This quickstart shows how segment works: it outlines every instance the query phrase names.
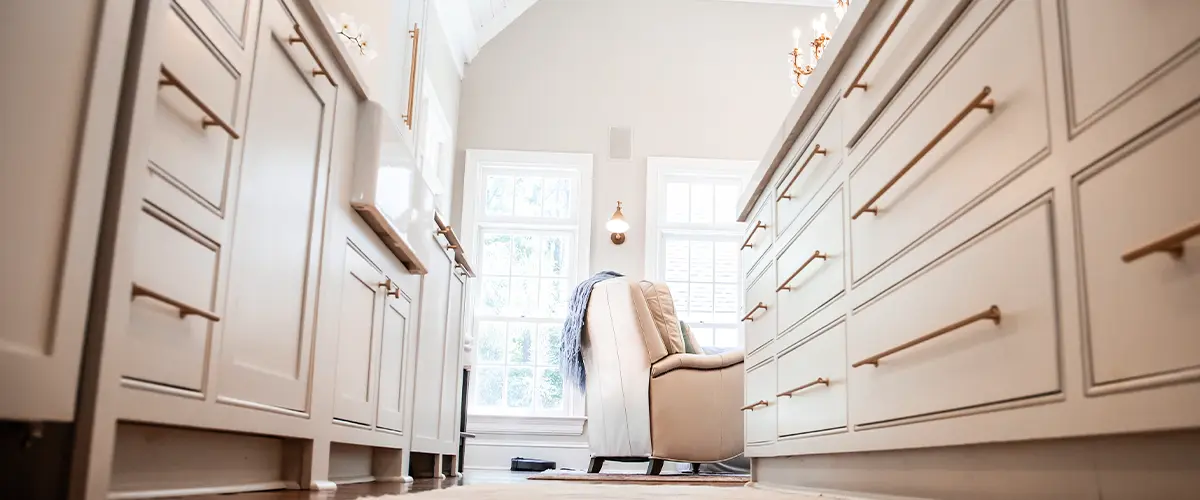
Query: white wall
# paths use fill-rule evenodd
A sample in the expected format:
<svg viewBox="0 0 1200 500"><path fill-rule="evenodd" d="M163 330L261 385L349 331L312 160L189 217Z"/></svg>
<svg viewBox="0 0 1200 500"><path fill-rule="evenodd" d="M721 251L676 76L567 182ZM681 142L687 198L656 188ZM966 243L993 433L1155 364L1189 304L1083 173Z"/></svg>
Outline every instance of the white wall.
<svg viewBox="0 0 1200 500"><path fill-rule="evenodd" d="M466 149L494 149L592 153L595 157L590 270L612 269L634 276L643 275L646 156L660 156L760 160L791 104L787 55L791 48L793 27L806 28L824 9L766 4L695 0L541 0L485 46L466 68L459 119L456 179L462 179ZM499 465L484 462L497 452L514 456L520 448L501 448L497 441L533 443L533 438L510 436L479 436L489 447L469 446L465 463L469 466ZM608 161L608 127L625 125L633 129L633 161ZM623 246L612 246L603 227L619 199L624 202L624 213L632 227ZM586 457L586 449L526 450L525 457L568 452ZM456 182L455 206L462 206L461 182ZM576 458L565 466L580 467Z"/></svg>

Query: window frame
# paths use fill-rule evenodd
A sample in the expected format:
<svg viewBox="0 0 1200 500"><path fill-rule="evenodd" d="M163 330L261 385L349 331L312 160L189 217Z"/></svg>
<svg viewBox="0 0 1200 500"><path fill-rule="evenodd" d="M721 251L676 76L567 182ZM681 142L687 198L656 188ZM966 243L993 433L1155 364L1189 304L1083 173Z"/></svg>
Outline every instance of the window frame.
<svg viewBox="0 0 1200 500"><path fill-rule="evenodd" d="M665 281L663 274L663 240L668 236L696 237L721 241L727 238L736 242L744 235L746 224L739 222L720 224L669 223L665 221L666 186L668 179L683 177L710 178L731 178L739 180L744 191L760 162L749 160L731 160L666 157L647 157L645 276L649 279ZM744 332L742 325L737 323L739 345L744 345ZM745 279L739 269L737 287L739 291L744 289ZM711 323L715 326L724 326L726 323Z"/></svg>
<svg viewBox="0 0 1200 500"><path fill-rule="evenodd" d="M570 244L575 246L571 256L574 260L573 271L565 275L569 282L578 283L590 276L590 261L593 155L585 153L573 153L467 149L463 183L462 227L469 228L461 236L463 245L472 261L482 262L481 234L490 230L530 230L540 232L564 231L575 232ZM494 171L518 173L522 171L561 172L574 180L572 194L574 198L568 217L549 223L547 218L485 216L482 192L486 182L485 174ZM512 424L511 430L517 433L525 421L562 421L568 424L557 427L566 434L578 434L586 418L584 400L581 391L564 382L563 393L564 408L561 416L533 412L505 414L471 412L468 405L468 414L477 422L487 422L490 428ZM478 341L478 322L493 316L482 316L477 320L475 306L466 311L465 321L472 337ZM468 282L468 293L472 304L478 304L482 290L480 278ZM532 366L536 378L538 364ZM530 322L537 324L539 319L531 318ZM534 350L537 343L535 327Z"/></svg>

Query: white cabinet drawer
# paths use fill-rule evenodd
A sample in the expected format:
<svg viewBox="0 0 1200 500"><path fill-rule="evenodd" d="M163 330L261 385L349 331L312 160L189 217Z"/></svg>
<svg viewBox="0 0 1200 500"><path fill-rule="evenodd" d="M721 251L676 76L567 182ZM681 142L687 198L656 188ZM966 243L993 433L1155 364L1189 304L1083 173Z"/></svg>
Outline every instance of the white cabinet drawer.
<svg viewBox="0 0 1200 500"><path fill-rule="evenodd" d="M245 36L246 15L248 10L248 0L204 0L204 3L208 5L217 16L221 22L238 41L243 40Z"/></svg>
<svg viewBox="0 0 1200 500"><path fill-rule="evenodd" d="M849 181L852 238L855 245L852 264L854 280L862 279L994 186L1049 149L1040 26L1036 1L1013 1L987 23L980 35L967 44L966 51L933 85L912 110L852 174ZM995 62L999 60L1024 60L1020 71Z"/></svg>
<svg viewBox="0 0 1200 500"><path fill-rule="evenodd" d="M184 195L200 202L214 212L222 214L225 206L227 179L233 157L231 150L241 132L232 126L236 115L239 75L213 48L192 23L184 18L182 12L176 6L169 10L158 42L162 56L160 81L154 121L150 126L151 134L149 157L152 170L160 179L176 187L175 194L169 190L151 189L147 197L174 213L182 212L169 207Z"/></svg>
<svg viewBox="0 0 1200 500"><path fill-rule="evenodd" d="M779 437L841 428L847 426L846 347L846 322L839 323L790 351L780 355L776 362L778 366L777 403L778 433Z"/></svg>
<svg viewBox="0 0 1200 500"><path fill-rule="evenodd" d="M906 75L911 73L911 68L922 61L930 43L936 43L936 35L963 10L970 0L889 0L863 35L862 43L847 64L846 72L855 77L842 92L844 115L844 138L848 146L854 147L866 129L870 127L879 109L887 104L895 94L896 87L903 83Z"/></svg>
<svg viewBox="0 0 1200 500"><path fill-rule="evenodd" d="M850 376L851 414L856 425L888 421L1058 392L1060 388L1058 361L1058 336L1050 201L1045 198L964 245L867 304L850 317L848 355L853 364ZM981 317L995 306L998 322Z"/></svg>
<svg viewBox="0 0 1200 500"><path fill-rule="evenodd" d="M843 230L844 224L842 191L838 189L827 199L821 209L803 229L797 238L779 255L777 277L778 328L781 332L802 320L820 306L844 291L845 287L844 266L845 259Z"/></svg>
<svg viewBox="0 0 1200 500"><path fill-rule="evenodd" d="M748 232L742 243L740 251L741 255L741 268L744 275L749 276L756 270L756 265L771 246L774 234L773 223L773 209L767 199L773 199L769 193L763 195L763 201L748 221Z"/></svg>
<svg viewBox="0 0 1200 500"><path fill-rule="evenodd" d="M745 417L744 424L746 443L764 443L774 441L776 437L776 404L775 397L776 367L773 361L752 368L747 371L745 381L745 406L743 410Z"/></svg>
<svg viewBox="0 0 1200 500"><path fill-rule="evenodd" d="M137 246L135 250L133 276L134 288L122 370L123 376L198 391L203 390L209 352L208 346L213 317L204 317L212 312L215 283L218 271L218 249L215 245L183 227L162 213L148 207L142 212L137 229Z"/></svg>
<svg viewBox="0 0 1200 500"><path fill-rule="evenodd" d="M774 264L768 264L766 270L751 285L746 294L742 322L744 326L745 338L745 350L749 354L774 339L777 331L775 298L776 300Z"/></svg>
<svg viewBox="0 0 1200 500"><path fill-rule="evenodd" d="M782 236L795 224L802 223L796 219L812 201L815 195L834 173L841 161L841 147L840 113L836 107L816 134L812 142L796 159L795 165L781 178L775 199L776 221L776 234Z"/></svg>
<svg viewBox="0 0 1200 500"><path fill-rule="evenodd" d="M1200 154L1200 121L1193 109L1191 116L1164 135L1135 143L1128 151L1120 151L1079 177L1077 193L1087 320L1086 324L1093 383L1102 384L1159 374L1168 375L1200 367L1200 234L1200 197L1196 192L1200 182L1200 172L1195 163ZM1179 256L1166 252L1135 252L1140 249L1180 249ZM1166 244L1145 248L1150 244L1167 238Z"/></svg>

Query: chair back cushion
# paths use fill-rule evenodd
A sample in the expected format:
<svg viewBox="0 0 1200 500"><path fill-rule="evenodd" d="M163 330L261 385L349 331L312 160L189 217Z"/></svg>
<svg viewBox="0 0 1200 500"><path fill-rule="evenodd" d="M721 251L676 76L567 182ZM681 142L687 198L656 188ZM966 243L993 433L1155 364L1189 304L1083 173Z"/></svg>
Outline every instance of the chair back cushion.
<svg viewBox="0 0 1200 500"><path fill-rule="evenodd" d="M666 283L642 280L639 284L641 290L647 302L649 310L658 334L667 350L668 354L686 353L683 336L671 293Z"/></svg>

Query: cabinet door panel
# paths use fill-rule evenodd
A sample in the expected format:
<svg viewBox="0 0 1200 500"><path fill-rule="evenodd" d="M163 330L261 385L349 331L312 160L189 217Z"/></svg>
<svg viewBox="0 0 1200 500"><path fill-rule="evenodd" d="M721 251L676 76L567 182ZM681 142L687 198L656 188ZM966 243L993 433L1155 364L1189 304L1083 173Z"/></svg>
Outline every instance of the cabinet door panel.
<svg viewBox="0 0 1200 500"><path fill-rule="evenodd" d="M427 264L429 272L423 277L420 328L418 340L414 394L413 425L414 451L436 451L436 449L419 449L420 446L438 446L443 382L443 371L446 365L445 354L448 305L446 299L450 289L451 260L444 252L433 256Z"/></svg>
<svg viewBox="0 0 1200 500"><path fill-rule="evenodd" d="M442 372L443 378L441 400L441 411L439 423L439 441L453 443L459 430L459 414L458 407L460 400L461 374L460 360L461 356L461 336L464 282L456 273L449 276L449 291L448 310L446 322L445 360Z"/></svg>
<svg viewBox="0 0 1200 500"><path fill-rule="evenodd" d="M295 23L278 0L264 2L248 115L246 139L234 225L222 355L224 362L220 391L223 396L302 411L307 409L316 279L310 273L318 263L328 166L325 150L332 107L328 105L326 81L317 79L295 60L307 56L303 49L287 45Z"/></svg>
<svg viewBox="0 0 1200 500"><path fill-rule="evenodd" d="M334 418L370 425L373 420L376 389L376 368L378 364L378 351L380 319L379 314L381 283L386 284L381 273L359 253L353 248L347 248L345 270L343 277L337 348L336 394Z"/></svg>
<svg viewBox="0 0 1200 500"><path fill-rule="evenodd" d="M384 306L382 332L382 343L380 356L379 397L379 410L377 424L380 427L403 432L405 420L404 403L404 379L407 341L409 336L409 321L412 305L408 298L403 295L399 298L389 298Z"/></svg>

